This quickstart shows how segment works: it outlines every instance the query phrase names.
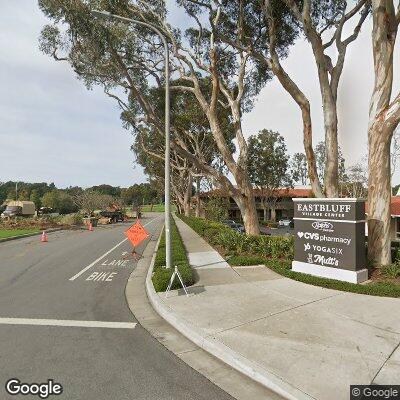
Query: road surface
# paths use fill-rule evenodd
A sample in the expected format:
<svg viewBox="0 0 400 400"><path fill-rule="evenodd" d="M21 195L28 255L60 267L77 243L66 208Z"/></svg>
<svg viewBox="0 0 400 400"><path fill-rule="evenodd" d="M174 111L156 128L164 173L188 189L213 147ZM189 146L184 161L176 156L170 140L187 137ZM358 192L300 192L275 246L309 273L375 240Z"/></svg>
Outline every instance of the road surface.
<svg viewBox="0 0 400 400"><path fill-rule="evenodd" d="M123 234L129 225L120 224L95 228L94 232L84 231L62 231L49 234L49 243L41 243L39 236L0 243L0 325L1 399L34 398L38 397L6 394L5 385L10 378L18 378L22 383L40 383L52 379L63 386L63 393L49 399L94 400L146 400L233 399L228 395L163 347L140 326L128 309L125 298L126 282L136 263L131 254L132 247ZM152 236L149 240L155 240L162 227L163 219L161 213L142 220L143 224ZM145 244L138 247L138 252L142 252Z"/></svg>

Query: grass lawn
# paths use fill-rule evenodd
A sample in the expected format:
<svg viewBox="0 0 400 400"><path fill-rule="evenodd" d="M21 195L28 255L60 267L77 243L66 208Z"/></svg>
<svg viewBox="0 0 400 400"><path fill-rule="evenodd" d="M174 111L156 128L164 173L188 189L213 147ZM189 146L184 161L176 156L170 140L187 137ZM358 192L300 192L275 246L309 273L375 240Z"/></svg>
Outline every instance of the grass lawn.
<svg viewBox="0 0 400 400"><path fill-rule="evenodd" d="M189 264L185 248L181 237L177 227L173 218L171 218L171 234L172 264L172 268L168 269L164 267L166 263L165 258L165 231L163 231L157 252L154 266L154 270L152 280L156 292L165 291L171 278L175 265L177 266L179 271L186 286L190 286L194 284L195 280L194 272ZM182 287L176 277L171 289L177 289Z"/></svg>
<svg viewBox="0 0 400 400"><path fill-rule="evenodd" d="M39 231L38 229L0 229L0 239L11 237L24 235L28 234L40 232Z"/></svg>
<svg viewBox="0 0 400 400"><path fill-rule="evenodd" d="M163 212L165 211L165 207L164 204L154 204L151 208L151 205L145 205L141 206L141 211L144 212ZM172 212L176 211L176 207L173 203L171 206L171 212Z"/></svg>

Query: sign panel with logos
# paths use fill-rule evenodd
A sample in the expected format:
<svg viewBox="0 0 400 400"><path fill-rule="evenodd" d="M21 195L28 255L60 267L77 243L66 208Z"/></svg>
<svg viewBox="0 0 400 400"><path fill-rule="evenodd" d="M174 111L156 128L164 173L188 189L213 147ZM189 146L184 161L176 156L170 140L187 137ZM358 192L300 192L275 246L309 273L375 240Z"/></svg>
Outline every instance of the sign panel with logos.
<svg viewBox="0 0 400 400"><path fill-rule="evenodd" d="M365 201L358 199L313 199L303 198L294 200L295 253L292 270L318 276L358 283L368 279L368 273L366 269L365 242Z"/></svg>

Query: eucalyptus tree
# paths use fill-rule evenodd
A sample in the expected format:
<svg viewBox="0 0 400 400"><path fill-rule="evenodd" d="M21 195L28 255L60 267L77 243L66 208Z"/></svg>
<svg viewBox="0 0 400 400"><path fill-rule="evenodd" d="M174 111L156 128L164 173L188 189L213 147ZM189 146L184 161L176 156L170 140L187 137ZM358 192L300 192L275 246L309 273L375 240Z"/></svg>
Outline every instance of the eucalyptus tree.
<svg viewBox="0 0 400 400"><path fill-rule="evenodd" d="M315 146L314 151L316 162L318 176L322 180L326 173L326 169L328 164L327 159L327 153L325 141L321 141ZM340 147L338 147L338 176L339 184L345 180L346 171L345 164L345 160Z"/></svg>
<svg viewBox="0 0 400 400"><path fill-rule="evenodd" d="M149 93L152 86L161 88L163 83L162 70L162 53L159 40L150 30L140 27L97 21L91 17L90 10L94 8L106 9L114 13L150 22L166 36L172 51L172 72L185 83L172 86L174 90L191 94L197 100L199 108L206 116L213 140L218 150L220 159L234 178L235 184L229 179L228 174L208 163L197 154L193 154L172 125L172 148L232 197L238 204L248 233L257 234L259 229L251 182L246 168L247 146L242 130L241 115L251 105L251 98L268 78L270 74L260 74L258 69L249 68L249 57L233 48L228 49L215 40L214 32L219 23L219 17L210 13L209 28L195 25L187 30L184 39L180 31L169 26L165 21L166 10L162 1L141 2L135 3L129 0L111 1L106 4L102 1L78 0L71 2L60 0L39 0L40 7L54 23L42 29L41 49L56 59L68 62L87 86L101 85L106 93L117 101L120 106L130 110L130 126L137 132L142 128L149 126L161 134L163 123L150 100ZM233 157L232 140L227 137L220 118L221 110L227 110L238 148L237 158ZM209 82L209 88L205 91L200 83L206 78ZM194 24L198 23L194 10L190 11Z"/></svg>
<svg viewBox="0 0 400 400"><path fill-rule="evenodd" d="M299 183L303 186L307 184L308 180L307 165L307 161L306 156L302 153L295 153L291 158L289 162L290 170L290 172L292 179L295 183Z"/></svg>
<svg viewBox="0 0 400 400"><path fill-rule="evenodd" d="M289 159L284 138L277 132L265 129L263 129L256 135L250 136L248 141L249 149L249 154L248 167L250 175L252 181L259 189L264 216L264 221L268 220L269 208L271 211L271 220L275 221L276 217L276 203L282 189L292 186L292 182L289 173Z"/></svg>
<svg viewBox="0 0 400 400"><path fill-rule="evenodd" d="M394 53L400 20L400 1L395 8L394 0L372 0L372 13L373 19L372 40L375 80L370 103L368 133L368 143L369 147L368 160L368 258L374 265L385 265L391 262L390 210L391 196L390 149L393 133L400 121L400 92L392 96L393 82Z"/></svg>
<svg viewBox="0 0 400 400"><path fill-rule="evenodd" d="M300 108L303 122L303 143L308 165L308 174L314 195L318 197L338 197L338 150L337 131L338 127L337 94L346 54L349 44L356 40L369 11L369 0L358 0L350 9L345 0L240 0L233 2L219 2L212 0L181 0L182 3L206 10L212 8L215 15L219 14L220 26L214 32L215 36L225 44L236 48L251 57L255 67L265 71L271 70L284 88ZM315 155L313 150L311 106L308 98L282 64L282 59L288 56L290 45L303 34L312 48L314 61L318 72L317 83L320 87L324 120L326 151L326 166L323 186L318 177ZM335 47L337 55L336 62L329 57L328 50ZM355 24L352 33L345 37L344 32L350 24ZM233 34L235 25L240 27L240 35ZM359 15L357 23L352 22ZM301 64L297 68L304 68Z"/></svg>
<svg viewBox="0 0 400 400"><path fill-rule="evenodd" d="M233 183L227 175L218 169L208 165L206 171L208 176L236 202L241 213L247 233L254 234L259 234L259 227L252 186L247 169L247 144L243 133L241 121L243 112L247 111L251 105L252 98L269 76L265 74L260 74L258 70L251 67L248 56L235 48L223 45L216 39L215 30L219 29L220 20L218 12L214 14L213 8L207 9L205 17L198 15L199 9L190 5L186 10L192 24L185 32L184 39L179 31L170 28L154 9L150 11L171 44L173 66L183 84L172 86L177 90L192 94L197 101L200 108L207 118L211 133L221 159L234 181ZM236 145L236 158L230 140L226 139L220 116L222 108L228 111ZM205 91L201 84L201 79L209 79L209 88ZM143 17L145 14L137 7L138 14ZM240 33L236 26L236 33Z"/></svg>
<svg viewBox="0 0 400 400"><path fill-rule="evenodd" d="M174 128L173 136L178 143L205 164L210 165L222 172L225 168L213 139L207 117L199 107L196 99L191 93L183 91L176 91L171 98L171 123ZM175 199L185 215L189 215L194 180L199 183L204 173L191 161L173 149L171 159L172 174L171 185ZM137 160L145 169L146 173L150 176L164 177L163 164L164 159L165 143L162 137L153 129L141 129L136 136L133 148L137 156ZM232 143L233 131L228 112L221 107L218 116L226 139L234 152L234 147ZM154 87L150 92L151 102L157 115L162 116L164 108L164 91ZM207 79L201 79L200 84L205 92L209 86ZM128 110L121 115L124 120L129 121L131 114ZM172 86L181 84L176 80L172 80ZM200 202L197 197L197 205Z"/></svg>

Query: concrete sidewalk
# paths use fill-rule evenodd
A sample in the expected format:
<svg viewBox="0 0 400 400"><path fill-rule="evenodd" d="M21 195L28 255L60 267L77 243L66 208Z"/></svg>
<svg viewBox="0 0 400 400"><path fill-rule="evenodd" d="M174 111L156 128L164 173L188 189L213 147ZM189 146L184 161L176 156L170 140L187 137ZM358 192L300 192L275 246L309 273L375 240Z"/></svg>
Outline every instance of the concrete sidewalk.
<svg viewBox="0 0 400 400"><path fill-rule="evenodd" d="M157 294L151 300L157 311L179 330L197 344L232 366L285 397L293 399L348 399L350 384L400 384L400 300L347 293L311 286L282 277L262 266L232 268L210 246L177 217L176 222L183 238L190 260L199 276L199 281L190 290L191 295L187 298L181 290L172 292L167 299L164 294Z"/></svg>

